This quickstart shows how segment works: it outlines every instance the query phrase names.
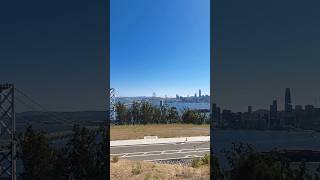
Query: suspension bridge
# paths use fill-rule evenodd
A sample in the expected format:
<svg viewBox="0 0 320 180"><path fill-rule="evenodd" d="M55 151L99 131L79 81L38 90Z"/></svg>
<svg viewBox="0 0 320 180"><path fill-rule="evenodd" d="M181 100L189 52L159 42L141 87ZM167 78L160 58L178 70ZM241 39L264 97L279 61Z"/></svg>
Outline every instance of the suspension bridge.
<svg viewBox="0 0 320 180"><path fill-rule="evenodd" d="M51 111L33 98L25 91L18 88L13 84L0 84L0 179L6 179L17 180L17 143L16 116L16 105L18 104L31 111L38 112L46 112L43 113L48 121L55 122L63 126L70 126L69 120L55 112ZM69 139L73 134L72 130L64 130L66 131L61 131L49 133L45 133L49 141L52 141L64 139ZM110 90L111 99L110 97L111 103L110 107L114 107L109 115L115 115L115 96L112 96L112 92L114 89ZM86 127L91 131L96 131L101 127L97 126L95 127ZM18 120L24 119L24 123L30 120L23 117L19 117ZM111 116L110 118L115 118L115 116ZM106 120L108 119L106 112Z"/></svg>

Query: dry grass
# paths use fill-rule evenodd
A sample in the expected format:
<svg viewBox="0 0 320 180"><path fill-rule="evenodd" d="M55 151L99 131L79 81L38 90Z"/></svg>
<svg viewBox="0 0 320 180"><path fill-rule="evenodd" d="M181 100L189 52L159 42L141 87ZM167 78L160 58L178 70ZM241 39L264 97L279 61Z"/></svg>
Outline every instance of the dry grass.
<svg viewBox="0 0 320 180"><path fill-rule="evenodd" d="M160 138L178 137L201 136L209 136L210 134L210 126L208 125L202 125L182 124L154 124L150 125L126 125L114 126L116 125L111 126L111 140L115 140L138 139L143 139L144 136L157 136Z"/></svg>
<svg viewBox="0 0 320 180"><path fill-rule="evenodd" d="M168 179L173 180L179 180L183 179L188 180L205 180L210 179L210 171L208 165L202 166L198 168L194 168L187 166L174 165L164 164L159 164L150 162L123 160L125 159L121 159L116 163L110 163L110 174L111 180L125 180L129 179L134 180L151 180L155 179L168 180ZM137 173L135 168L136 168L138 163L142 170Z"/></svg>

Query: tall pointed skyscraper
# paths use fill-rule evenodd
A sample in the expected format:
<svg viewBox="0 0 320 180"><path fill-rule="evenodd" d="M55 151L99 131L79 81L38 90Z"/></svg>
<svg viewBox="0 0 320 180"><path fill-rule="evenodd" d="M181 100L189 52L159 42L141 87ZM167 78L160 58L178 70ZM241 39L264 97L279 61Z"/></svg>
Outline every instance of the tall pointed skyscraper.
<svg viewBox="0 0 320 180"><path fill-rule="evenodd" d="M290 88L286 88L285 93L285 112L292 112L291 96L290 89Z"/></svg>

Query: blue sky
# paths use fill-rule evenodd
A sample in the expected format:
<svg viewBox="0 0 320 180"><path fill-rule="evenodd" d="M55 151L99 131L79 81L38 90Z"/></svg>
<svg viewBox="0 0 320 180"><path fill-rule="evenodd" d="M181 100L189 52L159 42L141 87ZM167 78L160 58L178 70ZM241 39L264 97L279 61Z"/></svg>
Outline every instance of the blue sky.
<svg viewBox="0 0 320 180"><path fill-rule="evenodd" d="M140 96L142 95L151 96L154 91L158 96L192 95L200 89L202 89L203 94L209 94L210 80L210 55L209 51L210 45L209 39L210 35L210 17L209 0L147 0L111 0L111 39L110 44L111 48L110 52L111 64L110 74L111 78L111 87L115 87L119 96Z"/></svg>

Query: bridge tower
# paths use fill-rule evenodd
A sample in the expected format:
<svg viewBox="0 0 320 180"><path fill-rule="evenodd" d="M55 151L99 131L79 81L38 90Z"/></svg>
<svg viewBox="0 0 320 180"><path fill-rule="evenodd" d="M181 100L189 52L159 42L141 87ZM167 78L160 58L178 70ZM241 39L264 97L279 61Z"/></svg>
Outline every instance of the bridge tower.
<svg viewBox="0 0 320 180"><path fill-rule="evenodd" d="M14 90L14 84L0 84L0 179L7 179L16 180L16 140L15 135L16 131L15 126L15 113Z"/></svg>
<svg viewBox="0 0 320 180"><path fill-rule="evenodd" d="M116 119L116 93L114 88L111 88L110 91L110 122L114 122Z"/></svg>

